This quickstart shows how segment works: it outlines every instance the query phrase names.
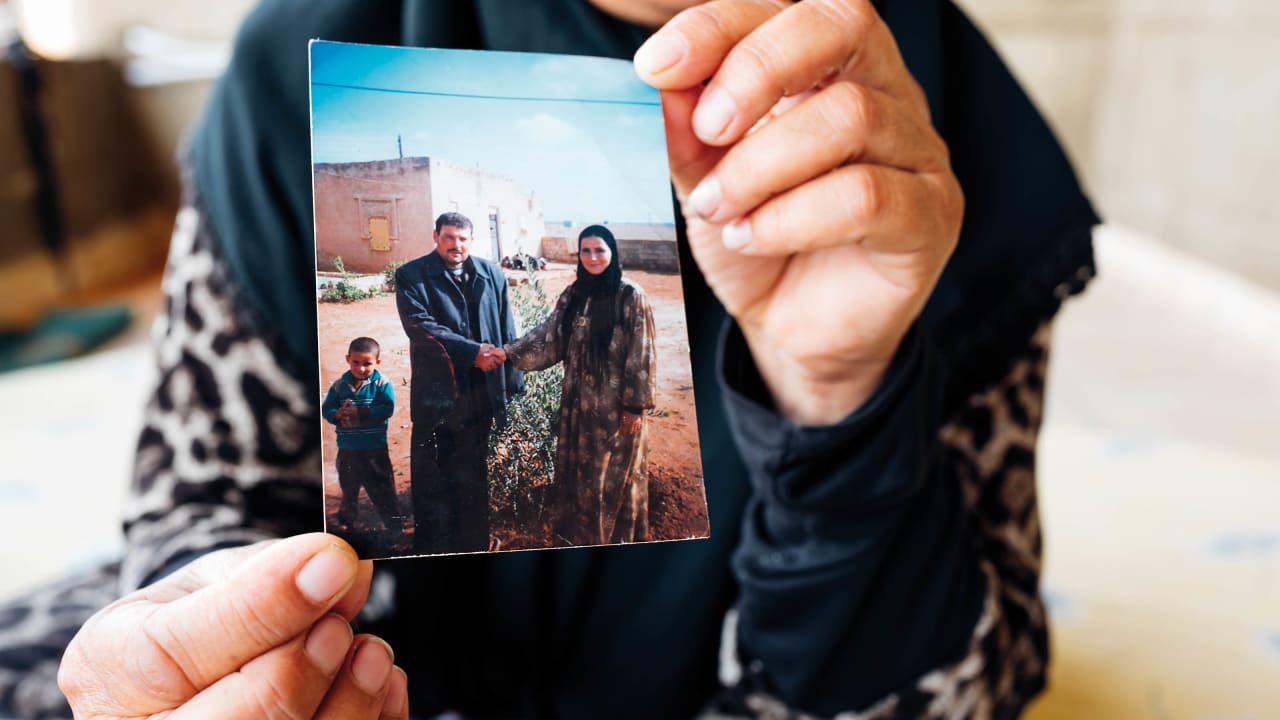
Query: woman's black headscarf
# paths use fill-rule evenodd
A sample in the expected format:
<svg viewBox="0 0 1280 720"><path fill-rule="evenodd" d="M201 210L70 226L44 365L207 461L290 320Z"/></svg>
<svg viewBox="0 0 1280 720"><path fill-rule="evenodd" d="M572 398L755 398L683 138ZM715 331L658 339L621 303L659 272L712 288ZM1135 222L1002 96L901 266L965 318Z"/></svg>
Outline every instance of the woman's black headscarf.
<svg viewBox="0 0 1280 720"><path fill-rule="evenodd" d="M589 324L591 329L588 348L590 356L595 359L603 358L607 352L617 316L615 299L621 287L622 273L620 255L615 237L609 229L601 225L591 225L580 232L578 239L579 254L576 279L571 287L569 303L563 318L561 328L562 337L566 339L571 336L573 324L582 313L588 299L595 299L591 304ZM583 265L580 254L582 241L590 237L602 239L611 251L610 265L600 275L593 275Z"/></svg>
<svg viewBox="0 0 1280 720"><path fill-rule="evenodd" d="M314 253L309 126L308 40L313 38L398 45L549 52L629 58L651 31L607 16L585 0L545 0L518 4L507 0L409 0L355 1L265 0L242 28L236 55L191 143L196 189L219 248L264 327L278 328L295 368L317 385L315 356ZM1098 220L1053 134L983 36L949 0L878 0L875 5L893 32L908 67L925 90L934 122L950 148L953 167L966 196L966 213L959 244L923 314L922 325L951 370L951 406L1005 372L1003 365L1064 298L1081 290L1093 273L1091 230ZM681 256L692 337L717 332L700 324L722 322L723 312L699 276L681 238Z"/></svg>

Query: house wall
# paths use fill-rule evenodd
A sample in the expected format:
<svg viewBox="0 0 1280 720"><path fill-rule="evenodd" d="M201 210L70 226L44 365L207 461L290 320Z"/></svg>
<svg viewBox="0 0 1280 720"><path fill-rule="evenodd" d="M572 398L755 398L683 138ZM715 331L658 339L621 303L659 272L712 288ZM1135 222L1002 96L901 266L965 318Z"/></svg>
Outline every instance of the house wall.
<svg viewBox="0 0 1280 720"><path fill-rule="evenodd" d="M402 262L418 257L434 248L432 233L434 218L431 196L431 169L426 157L371 162L317 164L314 169L316 201L317 269L321 271L334 270L333 259L340 256L347 270L358 273L378 273L394 262ZM392 212L391 250L372 250L368 232L368 216Z"/></svg>
<svg viewBox="0 0 1280 720"><path fill-rule="evenodd" d="M537 251L538 243L545 232L545 226L541 201L517 185L511 178L486 172L478 168L432 158L431 163L433 176L432 189L433 202L439 213L453 210L465 214L474 224L471 254L497 262L503 256L520 252L533 253ZM490 230L490 213L496 213L498 237L496 242Z"/></svg>
<svg viewBox="0 0 1280 720"><path fill-rule="evenodd" d="M538 242L545 232L541 201L521 189L512 179L454 163L422 157L363 162L316 164L314 172L316 194L317 268L322 271L332 270L334 257L341 256L347 270L356 273L381 273L390 263L408 261L434 250L433 230L436 216L447 211L461 212L473 221L472 254L496 261L502 256L520 251L536 252ZM391 216L392 233L389 251L373 249L368 228L369 218L374 215ZM490 212L497 213L497 245L490 230Z"/></svg>

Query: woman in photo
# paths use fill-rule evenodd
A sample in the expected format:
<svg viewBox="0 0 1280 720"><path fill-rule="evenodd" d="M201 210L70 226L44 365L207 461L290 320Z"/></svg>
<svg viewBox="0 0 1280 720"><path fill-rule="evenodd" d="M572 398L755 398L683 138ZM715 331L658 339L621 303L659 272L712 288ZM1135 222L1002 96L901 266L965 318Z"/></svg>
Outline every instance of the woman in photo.
<svg viewBox="0 0 1280 720"><path fill-rule="evenodd" d="M562 294L549 318L497 352L523 371L543 370L563 361L564 367L552 499L555 541L576 545L594 545L648 540L648 494L644 413L655 405L655 331L651 308L641 286L623 277L616 240L608 228L593 224L579 233L577 278Z"/></svg>

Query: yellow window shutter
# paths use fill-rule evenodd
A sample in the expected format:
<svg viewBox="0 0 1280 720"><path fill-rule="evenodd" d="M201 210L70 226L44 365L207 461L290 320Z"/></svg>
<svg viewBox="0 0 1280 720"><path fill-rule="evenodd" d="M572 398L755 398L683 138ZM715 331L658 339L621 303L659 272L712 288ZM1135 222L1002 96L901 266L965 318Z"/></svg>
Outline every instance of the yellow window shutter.
<svg viewBox="0 0 1280 720"><path fill-rule="evenodd" d="M369 217L369 229L371 249L377 251L391 251L389 219L385 217L377 216Z"/></svg>

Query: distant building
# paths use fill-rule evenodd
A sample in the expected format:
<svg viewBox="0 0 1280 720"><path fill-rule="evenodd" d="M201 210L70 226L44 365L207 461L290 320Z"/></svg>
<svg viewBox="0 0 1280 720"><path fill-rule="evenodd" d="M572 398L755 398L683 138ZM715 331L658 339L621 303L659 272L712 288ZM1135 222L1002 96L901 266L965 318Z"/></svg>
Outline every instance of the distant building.
<svg viewBox="0 0 1280 720"><path fill-rule="evenodd" d="M542 255L550 261L576 263L577 239L582 229L593 224L602 224L609 228L618 243L623 268L656 272L674 273L679 271L679 264L674 223L614 223L606 221L579 222L569 221L559 221L546 223L546 234L541 243Z"/></svg>
<svg viewBox="0 0 1280 720"><path fill-rule="evenodd" d="M432 233L436 216L447 211L460 211L474 222L472 254L496 261L506 254L537 253L545 230L541 200L517 186L512 178L488 173L478 168L426 157L407 158L347 163L319 163L314 166L317 268L321 271L333 270L333 259L340 256L347 270L359 273L381 273L390 263L411 260L435 249Z"/></svg>

